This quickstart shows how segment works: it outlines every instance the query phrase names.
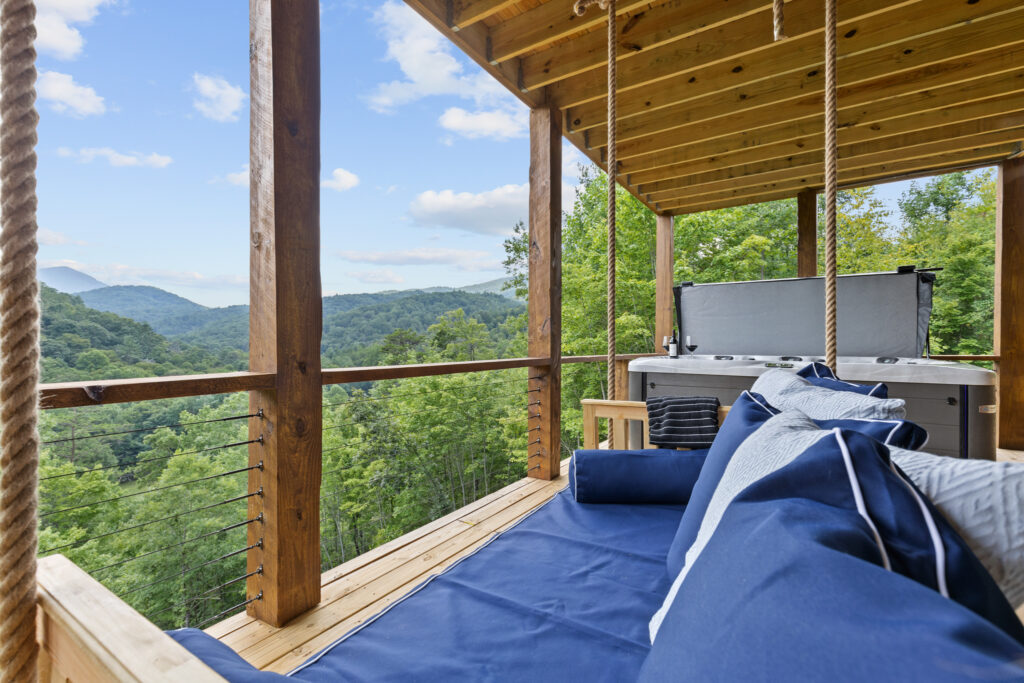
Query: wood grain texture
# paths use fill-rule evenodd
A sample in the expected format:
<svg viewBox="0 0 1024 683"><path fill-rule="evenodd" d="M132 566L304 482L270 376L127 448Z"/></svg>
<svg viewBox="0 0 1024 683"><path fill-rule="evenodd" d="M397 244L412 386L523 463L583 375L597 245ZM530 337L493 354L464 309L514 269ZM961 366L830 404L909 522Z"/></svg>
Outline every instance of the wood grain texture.
<svg viewBox="0 0 1024 683"><path fill-rule="evenodd" d="M999 355L998 370L998 395L997 446L1003 449L1024 450L1024 271L1021 266L1024 262L1024 159L1018 158L1002 162L998 179L996 259L995 355Z"/></svg>
<svg viewBox="0 0 1024 683"><path fill-rule="evenodd" d="M319 492L321 476L321 383L320 346L322 326L319 220L320 166L320 94L319 3L315 0L250 0L251 88L250 370L276 373L276 388L250 393L251 412L263 411L263 418L250 420L250 438L263 440L249 446L250 464L263 466L250 472L250 490L262 489L263 495L250 498L250 517L262 514L263 523L249 526L249 543L261 545L248 554L248 571L263 571L247 580L247 597L260 597L246 607L251 614L278 626L320 602Z"/></svg>
<svg viewBox="0 0 1024 683"><path fill-rule="evenodd" d="M528 434L528 475L540 479L552 479L559 476L561 418L560 414L561 402L561 187L562 169L561 114L556 108L533 108L530 113L529 222L529 247L528 354L533 357L546 357L552 359L549 366L531 368L529 381Z"/></svg>
<svg viewBox="0 0 1024 683"><path fill-rule="evenodd" d="M797 196L798 240L797 257L797 271L798 277L817 277L817 192L813 189L804 189Z"/></svg>
<svg viewBox="0 0 1024 683"><path fill-rule="evenodd" d="M324 386L336 384L443 375L467 373L519 368L548 366L551 361L546 357L535 357L456 362L387 366L337 368L323 369L322 374L322 382Z"/></svg>
<svg viewBox="0 0 1024 683"><path fill-rule="evenodd" d="M229 373L88 381L44 384L40 385L41 409L52 409L121 403L193 396L198 396L273 388L275 379L274 373L235 372Z"/></svg>
<svg viewBox="0 0 1024 683"><path fill-rule="evenodd" d="M45 653L48 680L63 680L67 677L76 682L139 681L188 681L192 683L204 683L224 680L200 660L62 555L52 555L38 561L39 630L41 646Z"/></svg>
<svg viewBox="0 0 1024 683"><path fill-rule="evenodd" d="M663 339L672 335L675 325L673 288L674 282L674 217L667 215L657 215L656 220L655 288L655 324L654 347L657 353L666 355L663 345ZM618 395L623 396L628 395L628 391Z"/></svg>

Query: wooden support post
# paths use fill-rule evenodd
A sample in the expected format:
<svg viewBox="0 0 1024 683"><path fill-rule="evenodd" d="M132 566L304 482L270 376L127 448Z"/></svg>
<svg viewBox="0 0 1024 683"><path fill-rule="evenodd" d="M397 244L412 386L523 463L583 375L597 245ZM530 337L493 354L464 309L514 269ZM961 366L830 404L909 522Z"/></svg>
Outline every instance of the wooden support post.
<svg viewBox="0 0 1024 683"><path fill-rule="evenodd" d="M672 335L674 327L674 306L673 291L674 279L673 275L674 265L674 218L670 215L657 215L655 270L655 295L656 299L654 349L655 353L667 353L663 346L664 338ZM619 394L619 398L625 398L627 394Z"/></svg>
<svg viewBox="0 0 1024 683"><path fill-rule="evenodd" d="M1020 266L1024 261L1024 158L1003 161L999 169L997 206L994 352L1001 360L997 363L998 377L998 448L1024 450L1024 272Z"/></svg>
<svg viewBox="0 0 1024 683"><path fill-rule="evenodd" d="M250 437L263 439L249 448L250 464L263 466L250 472L250 491L262 490L262 495L250 498L250 518L262 514L262 523L249 524L249 542L248 571L263 570L246 581L248 598L261 597L247 605L248 613L277 627L316 605L320 599L319 500L321 473L321 373L320 350L322 319L319 224L320 122L319 5L318 0L250 0L251 117L250 146L250 371L276 373L275 388L250 392L250 409L263 415L250 420Z"/></svg>
<svg viewBox="0 0 1024 683"><path fill-rule="evenodd" d="M528 403L528 476L547 480L557 478L560 472L561 337L561 114L557 108L542 107L530 111L530 144L528 355L550 358L550 365L530 369Z"/></svg>
<svg viewBox="0 0 1024 683"><path fill-rule="evenodd" d="M797 195L798 209L798 234L797 273L798 277L817 277L817 192L813 189L805 189Z"/></svg>

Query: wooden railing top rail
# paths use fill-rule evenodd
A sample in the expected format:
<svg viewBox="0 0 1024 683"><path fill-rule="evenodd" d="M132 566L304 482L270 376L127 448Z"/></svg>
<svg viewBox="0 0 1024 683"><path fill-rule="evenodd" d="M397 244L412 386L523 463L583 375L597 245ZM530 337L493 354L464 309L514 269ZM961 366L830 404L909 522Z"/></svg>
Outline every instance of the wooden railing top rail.
<svg viewBox="0 0 1024 683"><path fill-rule="evenodd" d="M40 386L40 401L42 409L54 409L239 392L275 388L275 373L235 372L229 373L86 381L44 384ZM542 367L550 364L549 358L524 357L519 358L403 365L322 369L322 385L328 385L500 370L530 367ZM575 363L604 362L605 356L568 356L561 359L562 364ZM624 354L617 357L624 361L657 354Z"/></svg>

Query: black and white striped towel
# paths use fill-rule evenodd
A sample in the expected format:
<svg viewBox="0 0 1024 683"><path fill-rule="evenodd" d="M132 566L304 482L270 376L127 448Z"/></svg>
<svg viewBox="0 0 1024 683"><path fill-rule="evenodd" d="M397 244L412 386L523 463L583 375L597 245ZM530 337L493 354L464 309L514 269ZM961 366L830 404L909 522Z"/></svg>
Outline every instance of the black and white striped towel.
<svg viewBox="0 0 1024 683"><path fill-rule="evenodd" d="M720 403L718 397L653 397L646 400L649 426L649 441L654 445L667 448L709 448L718 430L718 410Z"/></svg>

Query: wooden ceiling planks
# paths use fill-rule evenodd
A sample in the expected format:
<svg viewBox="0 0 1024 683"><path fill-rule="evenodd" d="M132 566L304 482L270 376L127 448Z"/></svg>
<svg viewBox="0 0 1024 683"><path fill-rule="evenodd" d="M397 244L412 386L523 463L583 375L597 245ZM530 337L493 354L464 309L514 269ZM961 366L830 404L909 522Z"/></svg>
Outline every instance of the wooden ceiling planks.
<svg viewBox="0 0 1024 683"><path fill-rule="evenodd" d="M786 0L786 41L773 42L770 0L619 0L617 27L619 39L619 179L630 191L654 211L675 213L768 200L820 185L823 139L823 6L821 0ZM897 175L998 160L1024 138L1024 7L1019 0L839 0L840 172L842 182L874 181ZM530 107L553 104L565 113L565 137L602 168L607 139L605 100L606 47L603 14L595 11L576 18L569 0L406 0Z"/></svg>

